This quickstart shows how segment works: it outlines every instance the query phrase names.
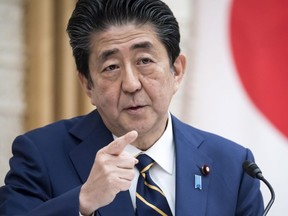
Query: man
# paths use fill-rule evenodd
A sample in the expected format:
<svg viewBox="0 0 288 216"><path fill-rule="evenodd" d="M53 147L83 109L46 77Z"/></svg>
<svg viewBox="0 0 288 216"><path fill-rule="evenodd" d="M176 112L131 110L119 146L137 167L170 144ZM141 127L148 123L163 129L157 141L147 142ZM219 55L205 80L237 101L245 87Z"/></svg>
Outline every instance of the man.
<svg viewBox="0 0 288 216"><path fill-rule="evenodd" d="M261 215L263 211L263 203L258 181L246 175L242 169L242 164L246 159L253 160L253 155L249 150L218 136L194 128L181 122L168 112L170 101L180 85L185 69L185 56L181 54L179 46L180 38L178 24L170 9L161 0L79 0L68 24L67 28L81 83L91 102L97 109L88 115L58 122L27 133L16 138L13 144L13 156L10 162L11 169L6 178L6 185L0 189L0 215L99 215L103 216L118 215L176 215L180 216L197 215L223 216L240 215ZM143 158L150 160L149 165L142 165ZM155 194L158 198L148 197L148 193Z"/></svg>

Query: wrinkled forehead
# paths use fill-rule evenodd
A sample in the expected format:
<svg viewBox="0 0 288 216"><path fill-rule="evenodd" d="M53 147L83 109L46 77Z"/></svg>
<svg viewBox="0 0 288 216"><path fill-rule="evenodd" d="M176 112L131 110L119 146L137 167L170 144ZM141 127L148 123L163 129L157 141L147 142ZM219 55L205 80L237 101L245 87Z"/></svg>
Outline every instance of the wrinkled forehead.
<svg viewBox="0 0 288 216"><path fill-rule="evenodd" d="M141 24L141 25L133 23L128 23L124 25L112 25L101 31L95 32L91 34L90 41L90 50L101 49L104 47L108 47L112 49L114 45L116 47L129 42L134 43L141 44L145 42L144 46L148 47L155 44L164 46L157 33L153 25L149 24Z"/></svg>

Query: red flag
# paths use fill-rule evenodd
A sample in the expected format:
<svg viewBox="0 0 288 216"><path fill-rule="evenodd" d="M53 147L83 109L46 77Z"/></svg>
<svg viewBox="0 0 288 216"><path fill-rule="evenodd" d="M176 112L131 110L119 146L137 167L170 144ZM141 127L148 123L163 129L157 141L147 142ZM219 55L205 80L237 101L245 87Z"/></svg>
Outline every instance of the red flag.
<svg viewBox="0 0 288 216"><path fill-rule="evenodd" d="M232 5L231 16L231 39L234 58L238 73L246 91L253 102L262 113L268 118L270 122L288 138L288 0L234 0Z"/></svg>
<svg viewBox="0 0 288 216"><path fill-rule="evenodd" d="M172 110L177 116L197 127L226 137L252 150L257 163L261 168L265 177L270 181L276 193L276 200L268 215L283 215L283 212L288 212L288 205L286 205L287 193L288 172L282 170L288 162L288 85L288 48L288 0L219 0L215 1L205 0L198 1L182 0L190 3L194 2L192 11L187 7L178 11L181 16L186 9L193 16L193 23L186 23L182 31L187 34L182 34L183 50L188 56L188 67L181 87L172 104ZM266 204L270 198L270 192L264 185L261 189ZM185 28L189 24L192 28Z"/></svg>

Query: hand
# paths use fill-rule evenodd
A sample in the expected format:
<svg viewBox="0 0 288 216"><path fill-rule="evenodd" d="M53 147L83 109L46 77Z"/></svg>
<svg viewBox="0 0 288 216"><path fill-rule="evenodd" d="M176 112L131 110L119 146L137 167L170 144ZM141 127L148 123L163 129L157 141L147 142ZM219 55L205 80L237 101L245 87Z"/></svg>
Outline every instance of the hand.
<svg viewBox="0 0 288 216"><path fill-rule="evenodd" d="M138 160L132 156L127 153L123 152L124 149L128 144L133 142L137 138L138 134L136 131L131 131L115 140L97 152L94 163L91 170L88 178L81 188L79 198L80 212L85 215L90 215L99 208L108 204L112 202L117 194L121 191L125 191L129 189L132 181L134 177L134 167Z"/></svg>

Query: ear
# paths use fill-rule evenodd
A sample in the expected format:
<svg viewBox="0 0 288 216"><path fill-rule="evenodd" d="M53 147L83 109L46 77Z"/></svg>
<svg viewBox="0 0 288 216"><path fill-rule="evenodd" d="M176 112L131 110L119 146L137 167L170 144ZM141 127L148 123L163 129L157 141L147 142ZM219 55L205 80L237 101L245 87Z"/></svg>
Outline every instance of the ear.
<svg viewBox="0 0 288 216"><path fill-rule="evenodd" d="M82 74L83 73L78 72L78 78L82 87L82 88L88 97L91 99L92 95L92 89L88 82L87 78Z"/></svg>
<svg viewBox="0 0 288 216"><path fill-rule="evenodd" d="M181 54L176 58L176 59L173 65L174 73L174 78L175 82L174 87L174 93L176 93L178 89L184 75L186 67L186 59L185 55Z"/></svg>

